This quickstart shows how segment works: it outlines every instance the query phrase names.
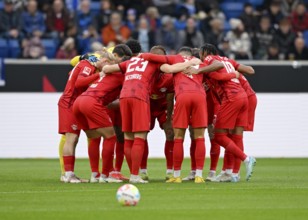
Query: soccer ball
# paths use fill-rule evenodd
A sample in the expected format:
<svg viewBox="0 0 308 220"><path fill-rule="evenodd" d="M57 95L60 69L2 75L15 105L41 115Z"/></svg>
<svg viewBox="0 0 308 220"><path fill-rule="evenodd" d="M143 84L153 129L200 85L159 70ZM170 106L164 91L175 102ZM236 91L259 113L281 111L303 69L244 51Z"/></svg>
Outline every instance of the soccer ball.
<svg viewBox="0 0 308 220"><path fill-rule="evenodd" d="M137 187L131 184L126 184L122 186L117 190L116 197L119 203L124 206L136 206L138 203L140 199L140 195L139 191Z"/></svg>

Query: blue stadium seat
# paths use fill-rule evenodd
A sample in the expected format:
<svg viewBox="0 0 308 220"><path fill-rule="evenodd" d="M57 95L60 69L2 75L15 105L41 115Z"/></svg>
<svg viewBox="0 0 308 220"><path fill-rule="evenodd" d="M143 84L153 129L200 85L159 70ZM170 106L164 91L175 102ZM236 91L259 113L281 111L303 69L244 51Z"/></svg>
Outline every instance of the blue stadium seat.
<svg viewBox="0 0 308 220"><path fill-rule="evenodd" d="M101 5L100 1L96 2L98 1L92 1L91 4L90 9L92 13L97 14L99 13L101 6L99 5Z"/></svg>
<svg viewBox="0 0 308 220"><path fill-rule="evenodd" d="M11 58L18 58L20 55L21 51L20 46L18 40L13 39L9 39L11 40L8 40L9 56Z"/></svg>
<svg viewBox="0 0 308 220"><path fill-rule="evenodd" d="M4 7L4 2L1 0L0 1L0 9L3 9Z"/></svg>
<svg viewBox="0 0 308 220"><path fill-rule="evenodd" d="M304 31L303 34L303 39L304 37L306 47L308 47L308 30L306 31Z"/></svg>
<svg viewBox="0 0 308 220"><path fill-rule="evenodd" d="M228 21L231 18L237 18L242 14L243 10L244 3L242 2L225 2L220 4L221 9L225 14Z"/></svg>
<svg viewBox="0 0 308 220"><path fill-rule="evenodd" d="M49 58L55 58L55 57L57 50L57 43L52 39L42 39L41 41L45 49L45 55Z"/></svg>
<svg viewBox="0 0 308 220"><path fill-rule="evenodd" d="M7 44L7 40L5 39L0 38L0 58L4 58L8 57L8 49L9 49Z"/></svg>
<svg viewBox="0 0 308 220"><path fill-rule="evenodd" d="M261 6L263 4L264 0L248 0L248 2L252 4L254 6Z"/></svg>

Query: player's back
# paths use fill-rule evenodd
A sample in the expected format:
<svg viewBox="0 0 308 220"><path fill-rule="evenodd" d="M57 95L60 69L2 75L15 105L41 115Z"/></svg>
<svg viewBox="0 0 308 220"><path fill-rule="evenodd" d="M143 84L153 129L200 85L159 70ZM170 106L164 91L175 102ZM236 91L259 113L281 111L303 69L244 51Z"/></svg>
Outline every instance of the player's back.
<svg viewBox="0 0 308 220"><path fill-rule="evenodd" d="M184 72L178 72L180 73L175 73L173 77L174 81L174 85L175 93L176 97L182 93L198 93L205 94L205 92L202 83L203 79L203 75L202 74L194 75L189 75L182 73ZM178 55L174 55L170 56L167 56L169 61L168 63L171 64L186 62L194 58L195 57L189 57ZM196 68L200 68L197 65Z"/></svg>
<svg viewBox="0 0 308 220"><path fill-rule="evenodd" d="M85 60L81 60L69 73L69 77L66 84L64 91L59 101L60 106L69 108L80 94L86 90L86 88L77 88L76 89L75 84L79 75L82 75L86 77L93 74L94 73L96 68L87 61Z"/></svg>
<svg viewBox="0 0 308 220"><path fill-rule="evenodd" d="M241 85L245 91L248 97L252 95L255 95L255 91L252 88L250 84L246 78L246 77L241 74L239 78L239 79Z"/></svg>
<svg viewBox="0 0 308 220"><path fill-rule="evenodd" d="M129 98L133 97L144 101L149 103L149 97L155 77L159 72L158 71L160 64L150 62L141 58L137 57L132 57L131 59L126 61L119 64L120 70L121 68L122 73L125 73L125 76L120 98Z"/></svg>
<svg viewBox="0 0 308 220"><path fill-rule="evenodd" d="M168 74L160 73L156 80L154 82L151 91L151 99L155 99L154 100L166 98L166 94L168 93L172 93L174 92L173 81L173 76L172 74Z"/></svg>
<svg viewBox="0 0 308 220"><path fill-rule="evenodd" d="M82 92L82 96L91 96L95 98L100 101L103 105L106 105L117 99L120 94L124 79L124 74L123 74L119 72L111 74L105 75L99 78L99 79L89 86L87 90L83 93Z"/></svg>

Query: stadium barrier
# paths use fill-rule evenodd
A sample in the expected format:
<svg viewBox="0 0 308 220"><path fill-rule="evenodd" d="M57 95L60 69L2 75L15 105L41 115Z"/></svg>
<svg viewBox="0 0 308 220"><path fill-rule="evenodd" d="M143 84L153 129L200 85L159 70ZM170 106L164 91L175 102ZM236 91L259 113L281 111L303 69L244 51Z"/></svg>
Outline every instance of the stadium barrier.
<svg viewBox="0 0 308 220"><path fill-rule="evenodd" d="M49 61L45 62L29 61L5 60L5 86L0 87L0 120L1 124L0 131L0 158L56 158L58 154L58 143L61 137L57 133L58 120L57 115L57 103L61 92L43 93L43 88L47 91L61 91L66 83L67 73L70 68L67 61ZM249 62L256 70L256 75L248 78L252 85L258 93L258 105L256 113L255 131L251 133L245 133L245 148L247 153L259 157L308 157L308 138L306 125L308 124L308 73L308 64L304 63L296 64L287 62L281 63ZM150 157L164 157L164 133L157 127L149 135ZM86 136L82 134L78 145L77 152L77 157L87 157ZM188 133L185 140L185 156L189 157L189 140ZM207 156L209 156L209 142L206 135Z"/></svg>

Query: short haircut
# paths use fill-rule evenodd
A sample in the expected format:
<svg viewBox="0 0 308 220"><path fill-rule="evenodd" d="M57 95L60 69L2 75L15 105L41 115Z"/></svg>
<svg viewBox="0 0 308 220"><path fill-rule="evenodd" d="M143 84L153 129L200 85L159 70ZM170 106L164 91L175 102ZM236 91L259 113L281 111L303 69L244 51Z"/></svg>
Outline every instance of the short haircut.
<svg viewBox="0 0 308 220"><path fill-rule="evenodd" d="M125 43L131 50L133 54L134 55L135 55L141 52L141 46L139 42L139 41L132 39L129 40Z"/></svg>
<svg viewBox="0 0 308 220"><path fill-rule="evenodd" d="M131 57L133 54L131 50L127 45L123 44L118 44L120 45L116 45L113 50L112 53L116 53L119 57L123 57L126 56Z"/></svg>
<svg viewBox="0 0 308 220"><path fill-rule="evenodd" d="M206 54L212 55L216 55L218 54L218 50L217 49L214 45L206 43L207 44L204 44L200 49L200 51L203 55L206 51L208 53Z"/></svg>
<svg viewBox="0 0 308 220"><path fill-rule="evenodd" d="M192 48L185 46L183 47L181 47L178 51L178 53L184 52L185 53L188 55L192 56L193 54Z"/></svg>
<svg viewBox="0 0 308 220"><path fill-rule="evenodd" d="M167 53L164 47L160 45L155 45L157 46L153 46L150 50L150 51L155 50L159 50L163 51L163 52L166 56Z"/></svg>

